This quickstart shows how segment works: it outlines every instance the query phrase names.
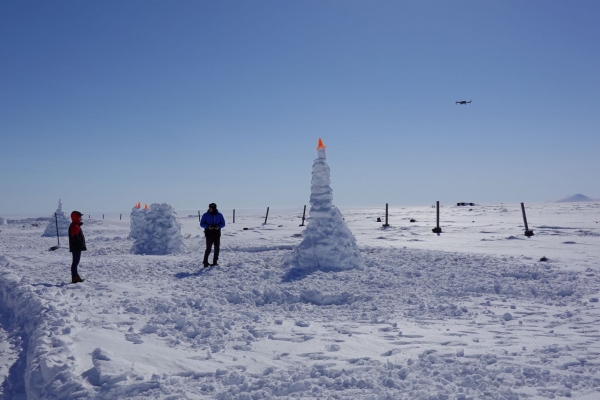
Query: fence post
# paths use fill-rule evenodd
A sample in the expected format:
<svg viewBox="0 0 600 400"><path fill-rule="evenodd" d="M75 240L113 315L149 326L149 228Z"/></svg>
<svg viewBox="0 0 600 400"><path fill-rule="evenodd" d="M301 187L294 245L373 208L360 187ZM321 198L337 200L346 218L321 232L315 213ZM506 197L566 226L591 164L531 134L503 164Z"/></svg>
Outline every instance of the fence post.
<svg viewBox="0 0 600 400"><path fill-rule="evenodd" d="M104 218L104 213L103 215L103 220Z"/></svg>
<svg viewBox="0 0 600 400"><path fill-rule="evenodd" d="M440 206L439 205L439 201L436 201L436 228L434 228L433 227L432 232L437 233L442 233L442 231L440 227L439 218L439 210Z"/></svg>
<svg viewBox="0 0 600 400"><path fill-rule="evenodd" d="M525 228L525 236L530 237L534 235L534 232L531 230L529 230L526 216L524 203L522 201L521 206L522 212Z"/></svg>
<svg viewBox="0 0 600 400"><path fill-rule="evenodd" d="M120 214L120 220L122 220L122 214Z"/></svg>
<svg viewBox="0 0 600 400"><path fill-rule="evenodd" d="M198 212L199 222L201 222L201 217L199 209Z"/></svg>
<svg viewBox="0 0 600 400"><path fill-rule="evenodd" d="M233 209L233 223L235 223L235 209Z"/></svg>
<svg viewBox="0 0 600 400"><path fill-rule="evenodd" d="M267 207L267 211L266 213L264 225L267 223L268 216L269 212L269 207Z"/></svg>
<svg viewBox="0 0 600 400"><path fill-rule="evenodd" d="M304 226L306 209L306 205L304 205L303 215L302 218L302 222L300 226Z"/></svg>
<svg viewBox="0 0 600 400"><path fill-rule="evenodd" d="M388 220L388 203L386 203L385 221L385 224L382 226L385 227L389 227Z"/></svg>
<svg viewBox="0 0 600 400"><path fill-rule="evenodd" d="M58 228L57 213L55 213L55 217L56 229L57 238L58 246L60 246L59 232Z"/></svg>

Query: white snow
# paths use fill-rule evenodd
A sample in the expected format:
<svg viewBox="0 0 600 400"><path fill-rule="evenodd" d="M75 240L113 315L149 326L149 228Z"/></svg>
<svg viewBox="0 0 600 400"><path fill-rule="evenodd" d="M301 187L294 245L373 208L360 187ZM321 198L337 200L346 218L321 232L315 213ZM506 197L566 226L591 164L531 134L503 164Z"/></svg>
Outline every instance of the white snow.
<svg viewBox="0 0 600 400"><path fill-rule="evenodd" d="M54 214L50 217L49 222L42 236L47 237L57 237L57 222L58 224L58 232L59 236L68 236L68 229L71 223L71 221L62 210L62 203L59 199L58 207Z"/></svg>
<svg viewBox="0 0 600 400"><path fill-rule="evenodd" d="M289 277L301 277L314 270L331 271L339 271L357 268L364 269L364 261L356 244L356 240L347 226L339 209L332 204L333 196L330 179L330 170L326 160L325 148L318 147L318 158L314 160L312 171L312 180L310 202L310 211L307 226L302 235L303 240L286 259L286 264L293 267Z"/></svg>
<svg viewBox="0 0 600 400"><path fill-rule="evenodd" d="M141 209L133 208L131 215L131 221L129 238L135 239L130 252L134 254L164 255L179 253L185 251L185 247L181 233L181 225L177 219L177 214L171 205L164 203L155 203L150 205L149 209Z"/></svg>
<svg viewBox="0 0 600 400"><path fill-rule="evenodd" d="M374 220L383 216L383 209L343 209L346 224L354 234L366 268L330 272L318 270L299 279L290 279L284 260L302 240L301 210L271 210L268 224L263 225L264 213L236 210L236 222L223 229L221 266L206 270L200 266L205 242L196 216L179 218L186 249L177 255L131 255L130 220L87 220L83 227L89 251L83 253L79 271L86 283L69 285L69 250L46 251L54 240L40 236L45 227L12 221L0 231L0 381L0 394L6 398L187 399L333 398L340 399L449 399L600 398L600 305L600 204L592 203L527 204L528 223L536 236L525 238L519 203L441 208L442 235L431 234L436 211L429 207L390 207L390 227L384 228Z"/></svg>

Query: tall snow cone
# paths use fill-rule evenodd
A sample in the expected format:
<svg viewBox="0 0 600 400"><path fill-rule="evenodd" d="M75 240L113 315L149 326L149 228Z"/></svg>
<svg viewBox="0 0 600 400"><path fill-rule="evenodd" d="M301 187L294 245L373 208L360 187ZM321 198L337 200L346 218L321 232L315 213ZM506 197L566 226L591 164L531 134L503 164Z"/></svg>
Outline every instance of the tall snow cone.
<svg viewBox="0 0 600 400"><path fill-rule="evenodd" d="M62 210L62 203L60 199L59 200L58 207L56 211L56 216L52 214L50 221L41 237L56 237L57 231L56 224L58 221L58 230L59 236L68 236L68 229L71 223L70 219L66 215Z"/></svg>
<svg viewBox="0 0 600 400"><path fill-rule="evenodd" d="M166 203L155 203L143 211L138 215L143 217L143 222L140 218L139 229L135 234L134 241L131 252L135 254L162 255L180 253L185 251L185 247L181 231L181 226L177 218L177 214L173 208ZM130 232L131 237L133 232Z"/></svg>
<svg viewBox="0 0 600 400"><path fill-rule="evenodd" d="M303 233L303 240L286 259L286 263L295 268L310 270L338 271L364 267L364 261L356 244L356 240L347 226L338 208L332 204L333 194L330 185L330 170L326 160L325 146L319 138L318 158L314 160L312 171L312 180L310 202L311 206L307 226Z"/></svg>

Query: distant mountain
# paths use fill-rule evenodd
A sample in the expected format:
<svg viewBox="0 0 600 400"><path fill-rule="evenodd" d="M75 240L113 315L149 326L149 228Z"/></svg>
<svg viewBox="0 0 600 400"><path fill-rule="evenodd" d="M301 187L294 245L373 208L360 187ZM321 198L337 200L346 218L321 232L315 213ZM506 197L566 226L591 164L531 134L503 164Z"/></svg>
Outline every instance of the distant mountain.
<svg viewBox="0 0 600 400"><path fill-rule="evenodd" d="M555 201L555 202L559 203L560 202L591 202L600 201L589 197L582 194L573 194L575 195L568 196Z"/></svg>

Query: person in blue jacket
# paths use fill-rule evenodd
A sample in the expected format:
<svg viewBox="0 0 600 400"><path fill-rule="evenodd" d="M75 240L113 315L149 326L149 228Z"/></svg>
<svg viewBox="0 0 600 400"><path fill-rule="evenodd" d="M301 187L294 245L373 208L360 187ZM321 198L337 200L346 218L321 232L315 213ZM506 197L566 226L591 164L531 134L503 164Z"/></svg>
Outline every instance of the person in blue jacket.
<svg viewBox="0 0 600 400"><path fill-rule="evenodd" d="M222 214L219 212L215 203L210 203L208 210L201 218L200 225L204 230L206 238L206 249L204 255L203 263L204 267L213 266L218 265L218 261L220 246L221 229L225 227L225 220ZM208 264L208 259L213 245L214 244L213 264Z"/></svg>

